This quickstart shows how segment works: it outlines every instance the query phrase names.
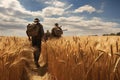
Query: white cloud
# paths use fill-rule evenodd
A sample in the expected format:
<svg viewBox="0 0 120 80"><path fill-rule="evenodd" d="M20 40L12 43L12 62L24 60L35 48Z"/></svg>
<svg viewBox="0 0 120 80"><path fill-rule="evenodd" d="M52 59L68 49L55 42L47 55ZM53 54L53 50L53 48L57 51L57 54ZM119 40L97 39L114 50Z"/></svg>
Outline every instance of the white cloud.
<svg viewBox="0 0 120 80"><path fill-rule="evenodd" d="M2 0L1 2L0 0L0 8L5 10L5 11L8 15L15 16L17 15L18 18L19 16L22 17L20 16L26 17L26 15L30 17L32 16L36 17L37 16L42 16L41 13L41 11L39 11L33 12L35 11L32 12L28 10L27 10L22 6L18 0L8 0L10 1L6 0ZM4 13L3 12L3 14L4 14Z"/></svg>
<svg viewBox="0 0 120 80"><path fill-rule="evenodd" d="M49 4L49 5L53 3L50 1L46 1L45 4Z"/></svg>
<svg viewBox="0 0 120 80"><path fill-rule="evenodd" d="M47 7L43 9L42 12L43 15L46 16L59 15L63 15L64 13L64 9L62 8L51 7Z"/></svg>
<svg viewBox="0 0 120 80"><path fill-rule="evenodd" d="M18 0L1 0L0 3L0 7L9 8L11 7L16 10L16 9L19 10L24 10L24 9L20 4Z"/></svg>
<svg viewBox="0 0 120 80"><path fill-rule="evenodd" d="M12 16L8 16L0 13L0 18L1 16L0 23L0 27L3 27L5 29L15 29L13 28L18 29L24 29L26 24L27 22L28 24L28 21L24 19L21 19L16 17L16 18Z"/></svg>
<svg viewBox="0 0 120 80"><path fill-rule="evenodd" d="M65 5L65 3L57 0L49 0L51 1L46 1L45 4L48 4L53 6L54 7L59 7L63 8Z"/></svg>
<svg viewBox="0 0 120 80"><path fill-rule="evenodd" d="M86 19L86 17L73 16L69 17L65 17L53 18L46 18L44 19L44 23L43 24L50 27L48 28L52 28L49 26L54 26L54 23L58 22L59 24L63 26L63 29L66 29L67 28L69 33L69 30L71 32L76 31L77 32L81 32L82 35L82 33L87 34L88 33L89 35L89 33L93 34L91 33L96 34L101 34L111 32L113 32L114 27L119 25L119 24L115 22L111 22L105 21L103 19L96 17L94 17L90 19Z"/></svg>
<svg viewBox="0 0 120 80"><path fill-rule="evenodd" d="M96 11L97 10L93 7L89 5L85 5L81 7L80 7L74 11L76 12L74 13L81 13L86 11L87 12L91 13Z"/></svg>
<svg viewBox="0 0 120 80"><path fill-rule="evenodd" d="M44 1L47 5L47 7L46 7L41 10L35 11L31 11L27 10L20 4L19 0L0 0L0 32L4 32L4 33L8 32L12 34L14 34L11 32L13 32L19 35L25 35L25 32L26 26L30 21L27 19L26 18L34 19L36 17L44 19L40 22L43 24L44 28L44 29L48 29L50 30L54 25L54 23L58 23L63 26L63 29L68 29L68 32L64 32L67 34L67 33L75 35L72 33L78 34L76 33L87 34L91 33L96 34L101 34L111 32L119 31L120 29L118 28L113 28L116 27L120 24L116 22L104 21L102 18L94 17L90 19L86 19L88 18L84 16L77 16L76 13L81 13L85 11L89 13L95 12L99 11L93 7L89 5L87 5L77 8L79 9L74 10L75 13L70 14L68 13L72 11L69 9L73 7L73 4L68 5L68 3L64 3L60 1L56 0L55 2L51 2L51 0ZM103 8L102 5L100 10L104 9ZM41 0L36 0L39 1L43 1ZM53 16L57 16L58 17L53 17ZM8 33L7 35L9 35Z"/></svg>
<svg viewBox="0 0 120 80"><path fill-rule="evenodd" d="M61 2L56 0L56 1L53 2L53 5L56 7L64 7L65 5L65 3Z"/></svg>

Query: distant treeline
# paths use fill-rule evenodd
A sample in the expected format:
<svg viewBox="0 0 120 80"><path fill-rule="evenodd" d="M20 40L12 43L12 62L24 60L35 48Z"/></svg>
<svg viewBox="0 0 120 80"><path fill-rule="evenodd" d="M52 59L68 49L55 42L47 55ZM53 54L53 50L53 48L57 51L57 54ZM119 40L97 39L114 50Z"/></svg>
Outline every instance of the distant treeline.
<svg viewBox="0 0 120 80"><path fill-rule="evenodd" d="M101 36L120 36L120 32L116 33L104 34ZM99 36L95 34L96 35L88 35L91 36Z"/></svg>
<svg viewBox="0 0 120 80"><path fill-rule="evenodd" d="M103 36L120 36L120 32L116 33L112 33L108 34L103 34Z"/></svg>

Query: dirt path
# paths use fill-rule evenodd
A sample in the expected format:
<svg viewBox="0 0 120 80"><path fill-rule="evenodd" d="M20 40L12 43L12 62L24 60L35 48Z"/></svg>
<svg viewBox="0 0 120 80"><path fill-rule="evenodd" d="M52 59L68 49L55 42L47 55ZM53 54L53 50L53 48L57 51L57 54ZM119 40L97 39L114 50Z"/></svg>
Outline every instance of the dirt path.
<svg viewBox="0 0 120 80"><path fill-rule="evenodd" d="M35 64L34 63L32 59L32 63L31 61L30 66L28 70L28 75L30 76L30 80L50 80L50 73L49 75L47 68L48 70L48 65L41 59L43 59L41 55L39 62L39 63L41 67L40 68L36 68Z"/></svg>
<svg viewBox="0 0 120 80"><path fill-rule="evenodd" d="M27 47L25 49L24 47L23 53L25 53L21 56L25 56L23 57L27 58L28 62L28 66L26 66L27 73L30 79L31 80L52 80L49 78L51 78L50 74L48 72L48 63L47 65L42 56L42 53L39 59L39 63L41 67L40 68L36 68L35 63L34 65L33 54L33 50L35 49L31 49ZM30 52L30 50L31 50L31 51ZM29 55L29 56L28 57L28 55Z"/></svg>

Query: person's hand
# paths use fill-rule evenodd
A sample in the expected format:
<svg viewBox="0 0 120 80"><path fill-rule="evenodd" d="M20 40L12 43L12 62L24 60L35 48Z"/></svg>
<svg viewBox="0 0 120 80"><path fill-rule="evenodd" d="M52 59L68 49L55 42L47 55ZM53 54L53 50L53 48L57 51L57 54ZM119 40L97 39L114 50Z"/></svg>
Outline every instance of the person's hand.
<svg viewBox="0 0 120 80"><path fill-rule="evenodd" d="M28 37L28 40L31 41L31 39L32 38Z"/></svg>

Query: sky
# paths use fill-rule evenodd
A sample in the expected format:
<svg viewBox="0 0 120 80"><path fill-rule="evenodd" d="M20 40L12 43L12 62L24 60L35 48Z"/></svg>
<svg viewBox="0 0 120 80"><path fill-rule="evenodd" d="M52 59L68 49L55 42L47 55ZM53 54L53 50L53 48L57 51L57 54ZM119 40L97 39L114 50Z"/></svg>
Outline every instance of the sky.
<svg viewBox="0 0 120 80"><path fill-rule="evenodd" d="M5 36L26 36L26 25L30 23L33 23L33 21L35 18L39 18L40 19L40 23L43 25L44 29L44 31L48 30L52 31L51 30L54 26L55 23L58 23L61 27L62 25L62 29L66 29L69 31L65 31L64 34L66 36L70 36L93 35L100 35L110 33L115 33L120 32L120 9L119 11L120 5L120 0L0 0L0 35Z"/></svg>

